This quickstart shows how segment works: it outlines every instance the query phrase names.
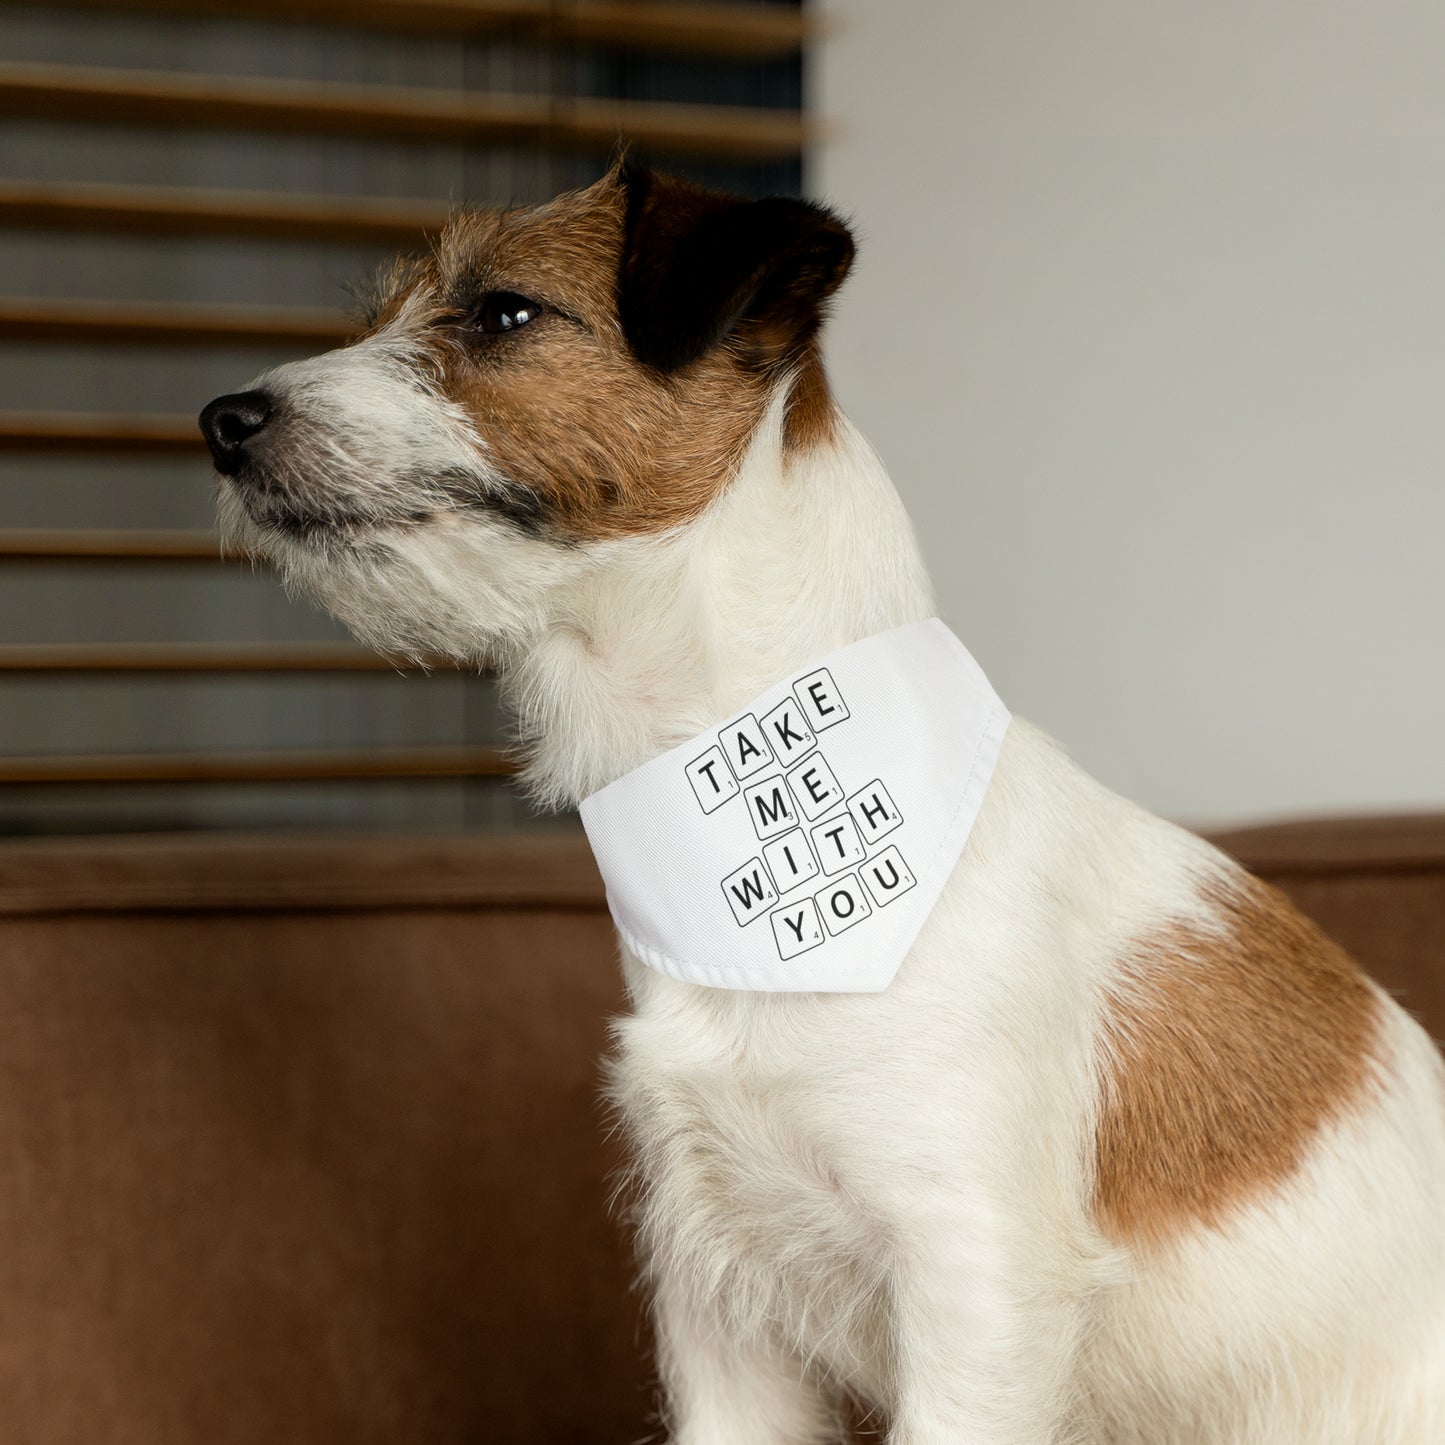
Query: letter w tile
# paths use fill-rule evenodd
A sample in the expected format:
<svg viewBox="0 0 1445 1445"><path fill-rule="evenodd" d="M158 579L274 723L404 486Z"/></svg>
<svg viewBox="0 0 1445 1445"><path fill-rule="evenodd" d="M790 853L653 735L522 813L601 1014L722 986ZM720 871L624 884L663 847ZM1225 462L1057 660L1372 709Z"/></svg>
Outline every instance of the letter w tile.
<svg viewBox="0 0 1445 1445"><path fill-rule="evenodd" d="M740 926L745 926L776 902L778 896L761 858L755 857L722 881L722 889L737 922Z"/></svg>

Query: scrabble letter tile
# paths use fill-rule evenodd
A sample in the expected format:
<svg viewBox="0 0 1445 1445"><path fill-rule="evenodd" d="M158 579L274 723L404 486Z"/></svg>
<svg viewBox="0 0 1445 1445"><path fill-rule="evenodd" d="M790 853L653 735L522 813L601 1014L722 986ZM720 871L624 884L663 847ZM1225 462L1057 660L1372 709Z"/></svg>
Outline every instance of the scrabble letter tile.
<svg viewBox="0 0 1445 1445"><path fill-rule="evenodd" d="M812 899L804 898L771 914L772 926L780 956L785 961L824 943L825 937L816 907Z"/></svg>
<svg viewBox="0 0 1445 1445"><path fill-rule="evenodd" d="M819 753L795 766L787 775L789 784L806 818L811 821L819 818L843 799L842 791L826 759Z"/></svg>
<svg viewBox="0 0 1445 1445"><path fill-rule="evenodd" d="M741 781L753 775L774 761L772 751L756 718L751 713L719 731L719 743L736 778Z"/></svg>
<svg viewBox="0 0 1445 1445"><path fill-rule="evenodd" d="M810 835L824 872L831 875L863 861L865 850L854 822L848 814L842 814L810 828Z"/></svg>
<svg viewBox="0 0 1445 1445"><path fill-rule="evenodd" d="M858 870L865 886L877 906L883 907L913 887L916 881L896 846L890 845Z"/></svg>
<svg viewBox="0 0 1445 1445"><path fill-rule="evenodd" d="M713 746L687 766L685 771L704 813L709 813L738 793L739 788L719 747Z"/></svg>
<svg viewBox="0 0 1445 1445"><path fill-rule="evenodd" d="M745 926L777 902L778 895L760 858L754 857L723 881L722 888L739 926Z"/></svg>
<svg viewBox="0 0 1445 1445"><path fill-rule="evenodd" d="M799 820L782 778L778 775L749 786L743 791L750 819L760 841L770 839L798 826Z"/></svg>
<svg viewBox="0 0 1445 1445"><path fill-rule="evenodd" d="M872 909L856 875L850 874L837 879L813 897L823 917L829 933L835 936L847 930L871 914Z"/></svg>
<svg viewBox="0 0 1445 1445"><path fill-rule="evenodd" d="M793 689L802 707L808 723L814 732L820 732L848 718L850 714L828 670L821 668L797 681Z"/></svg>
<svg viewBox="0 0 1445 1445"><path fill-rule="evenodd" d="M901 825L903 819L892 799L881 781L876 779L866 787L848 798L847 805L867 845L871 845Z"/></svg>
<svg viewBox="0 0 1445 1445"><path fill-rule="evenodd" d="M764 845L763 855L780 894L786 895L792 888L817 876L819 869L807 840L801 829L794 830Z"/></svg>
<svg viewBox="0 0 1445 1445"><path fill-rule="evenodd" d="M785 767L804 755L814 746L815 738L798 703L791 696L767 714L762 721L762 730L780 765Z"/></svg>

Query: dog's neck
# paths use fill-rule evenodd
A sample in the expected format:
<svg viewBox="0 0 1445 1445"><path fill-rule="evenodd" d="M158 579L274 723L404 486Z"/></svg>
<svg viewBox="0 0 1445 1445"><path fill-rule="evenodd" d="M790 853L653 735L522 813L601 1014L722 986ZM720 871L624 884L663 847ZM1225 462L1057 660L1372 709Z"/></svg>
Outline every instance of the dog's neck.
<svg viewBox="0 0 1445 1445"><path fill-rule="evenodd" d="M738 712L751 698L807 662L860 638L933 614L931 590L907 516L878 457L841 414L829 439L796 454L784 444L781 400L771 408L729 488L702 517L672 535L614 543L592 572L567 586L547 631L501 672L504 691L518 716L527 756L526 778L541 801L568 806L678 743Z"/></svg>

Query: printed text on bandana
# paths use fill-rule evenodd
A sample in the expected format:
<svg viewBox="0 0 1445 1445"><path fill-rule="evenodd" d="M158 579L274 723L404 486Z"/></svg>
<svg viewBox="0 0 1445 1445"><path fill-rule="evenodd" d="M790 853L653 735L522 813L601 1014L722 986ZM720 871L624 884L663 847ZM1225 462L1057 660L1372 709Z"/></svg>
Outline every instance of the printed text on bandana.
<svg viewBox="0 0 1445 1445"><path fill-rule="evenodd" d="M785 961L820 946L867 920L913 887L916 882L900 848L908 827L882 776L861 780L837 775L828 757L828 730L848 725L850 711L828 668L818 668L793 684L791 696L760 718L750 713L719 730L716 743L686 765L687 778L703 815L744 811L758 847L719 883L736 923L745 929L768 917L779 956Z"/></svg>

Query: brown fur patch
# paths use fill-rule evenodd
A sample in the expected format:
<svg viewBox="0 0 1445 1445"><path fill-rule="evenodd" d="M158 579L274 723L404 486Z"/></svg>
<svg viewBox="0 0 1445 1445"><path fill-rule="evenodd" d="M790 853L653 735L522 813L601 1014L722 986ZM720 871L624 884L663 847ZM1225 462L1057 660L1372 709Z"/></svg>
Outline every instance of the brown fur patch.
<svg viewBox="0 0 1445 1445"><path fill-rule="evenodd" d="M593 187L523 211L466 211L453 218L430 261L414 269L380 305L380 324L391 322L417 337L427 351L445 393L468 411L487 447L487 458L551 532L569 540L597 540L669 529L695 518L730 482L763 415L777 373L756 366L742 339L728 339L679 372L666 375L636 360L621 330L617 291L627 198L615 173ZM788 415L789 447L820 441L831 429L832 403L816 352L810 347ZM513 291L543 304L538 319L502 336L481 337L466 326L469 310L488 292Z"/></svg>
<svg viewBox="0 0 1445 1445"><path fill-rule="evenodd" d="M816 345L810 345L797 373L787 407L784 437L785 448L789 453L796 454L831 442L835 434L838 412Z"/></svg>
<svg viewBox="0 0 1445 1445"><path fill-rule="evenodd" d="M765 388L720 349L677 380L657 376L631 357L616 320L616 277L621 240L622 200L606 183L537 208L511 212L460 213L443 235L433 263L417 273L404 296L390 300L383 313L394 319L414 291L426 299L404 322L430 350L444 391L473 417L491 465L531 498L551 531L571 540L592 540L666 529L694 518L730 480L766 403ZM487 338L468 335L464 322L469 305L489 291L513 291L543 303L543 314L513 334Z"/></svg>
<svg viewBox="0 0 1445 1445"><path fill-rule="evenodd" d="M722 347L676 378L660 377L631 357L617 321L616 285L622 221L620 199L613 191L595 189L533 211L474 217L450 234L441 254L443 292L472 284L534 296L552 309L517 333L479 350L452 345L443 361L447 392L475 417L493 463L511 480L535 493L551 523L567 537L593 539L666 529L696 516L729 482L762 415L767 389Z"/></svg>
<svg viewBox="0 0 1445 1445"><path fill-rule="evenodd" d="M1317 1132L1365 1095L1373 1073L1372 1051L1379 1027L1379 999L1353 962L1275 890L1241 873L1209 894L1220 921L1218 932L1181 921L1140 942L1106 1016L1105 1076L1096 1139L1095 1217L1112 1237L1157 1245L1192 1224L1220 1225L1231 1211L1279 1187L1297 1170Z"/></svg>

